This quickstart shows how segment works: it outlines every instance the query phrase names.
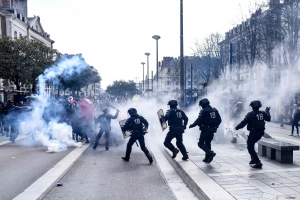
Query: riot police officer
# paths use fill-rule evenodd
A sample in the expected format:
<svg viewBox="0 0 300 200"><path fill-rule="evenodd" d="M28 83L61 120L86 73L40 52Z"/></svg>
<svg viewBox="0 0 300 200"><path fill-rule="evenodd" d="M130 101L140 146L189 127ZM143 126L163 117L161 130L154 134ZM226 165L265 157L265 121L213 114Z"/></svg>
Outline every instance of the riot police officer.
<svg viewBox="0 0 300 200"><path fill-rule="evenodd" d="M198 144L199 148L201 148L205 153L205 157L203 161L204 162L209 163L212 161L216 154L214 151L211 151L211 142L214 136L214 133L216 133L217 129L221 123L222 122L221 117L217 109L210 106L210 101L206 98L204 98L199 101L199 106L203 107L198 116L198 117L193 124L190 125L189 128L192 128L198 125L201 132Z"/></svg>
<svg viewBox="0 0 300 200"><path fill-rule="evenodd" d="M170 107L170 108L166 113L164 117L166 121L168 121L169 128L169 132L167 134L164 142L164 146L169 149L173 153L172 158L175 158L179 152L180 151L183 156L182 159L185 160L189 159L186 149L183 143L183 134L185 129L188 122L188 118L185 113L181 110L177 108L178 104L176 100L170 100L167 105L171 106ZM174 147L174 146L171 142L175 137L176 139L176 145L178 149Z"/></svg>
<svg viewBox="0 0 300 200"><path fill-rule="evenodd" d="M120 111L118 109L115 115L113 117L110 113L109 115L109 110L108 108L104 108L103 110L103 114L99 115L97 119L95 119L95 124L100 123L100 129L98 134L96 137L95 143L94 144L93 149L96 149L100 139L103 133L105 133L106 140L105 145L106 150L109 150L109 146L110 134L111 128L110 123L111 125L111 119L117 119L118 115Z"/></svg>
<svg viewBox="0 0 300 200"><path fill-rule="evenodd" d="M135 108L131 108L127 111L130 116L129 120L128 118L127 120L122 128L122 132L128 131L132 132L132 134L127 144L126 152L125 157L121 158L125 161L129 161L131 152L132 150L132 145L138 140L142 151L144 152L148 159L150 164L154 161L149 151L145 145L145 141L144 136L147 132L148 127L149 125L146 119L142 116L138 115L137 111Z"/></svg>
<svg viewBox="0 0 300 200"><path fill-rule="evenodd" d="M147 132L147 131L149 124L147 120L142 116L138 114L136 109L135 108L131 108L127 111L130 116L130 118L126 120L126 121L122 129L123 132L128 131L132 133L130 138L127 144L125 157L121 158L125 161L129 161L132 148L132 145L138 140L140 144L142 152L143 151L144 152L148 159L150 164L154 161L150 153L145 144L145 140L144 136Z"/></svg>
<svg viewBox="0 0 300 200"><path fill-rule="evenodd" d="M247 129L250 133L248 137L247 144L247 148L249 153L251 157L251 160L249 164L254 168L261 168L262 164L258 157L256 152L254 148L256 142L259 141L264 134L265 126L265 121L270 122L271 118L270 113L269 114L270 107L267 107L265 111L260 111L259 109L262 105L260 101L259 100L255 100L250 103L250 107L251 106L253 111L249 112L243 120L237 125L235 129L237 130L242 128L246 126L247 124Z"/></svg>

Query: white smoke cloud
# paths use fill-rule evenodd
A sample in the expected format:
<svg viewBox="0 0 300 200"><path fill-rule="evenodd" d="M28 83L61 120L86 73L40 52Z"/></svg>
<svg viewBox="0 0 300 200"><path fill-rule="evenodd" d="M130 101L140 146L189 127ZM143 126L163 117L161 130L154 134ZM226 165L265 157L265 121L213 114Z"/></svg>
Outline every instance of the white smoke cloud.
<svg viewBox="0 0 300 200"><path fill-rule="evenodd" d="M43 74L38 77L38 86L40 93L36 96L36 100L31 103L32 109L31 114L24 119L20 119L20 121L25 122L25 126L23 123L22 129L24 132L33 134L34 139L39 140L44 146L48 147L48 152L57 152L61 151L66 150L68 146L82 147L82 143L80 142L76 143L72 138L72 127L65 123L61 123L54 121L55 117L53 115L53 120L47 125L43 118L44 109L50 104L50 100L45 93L46 86L46 82L49 80L55 79L59 76L63 77L67 77L72 75L75 73L79 73L89 66L80 55L74 55L72 56L64 55L54 65L46 69Z"/></svg>

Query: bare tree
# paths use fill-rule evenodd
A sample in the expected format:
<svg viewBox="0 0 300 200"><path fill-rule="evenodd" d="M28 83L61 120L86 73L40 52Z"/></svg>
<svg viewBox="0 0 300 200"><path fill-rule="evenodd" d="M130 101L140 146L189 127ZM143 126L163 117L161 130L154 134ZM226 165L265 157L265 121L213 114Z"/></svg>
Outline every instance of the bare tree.
<svg viewBox="0 0 300 200"><path fill-rule="evenodd" d="M284 37L285 37L283 45L283 55L285 64L289 69L294 70L296 66L300 54L299 47L299 43L300 21L300 0L285 0L283 4L282 13L282 24L284 31Z"/></svg>
<svg viewBox="0 0 300 200"><path fill-rule="evenodd" d="M200 64L200 63L204 63L204 59L205 60L207 69L202 69L203 71L198 73L202 74L200 76L207 84L211 79L211 77L217 79L221 76L225 74L225 69L226 63L228 60L223 52L221 52L220 46L220 42L224 40L224 36L222 34L218 33L213 33L203 39L201 43L200 44L197 40L195 43L195 48L191 48L193 51L195 56L198 56L200 60L194 62L199 66L205 67Z"/></svg>

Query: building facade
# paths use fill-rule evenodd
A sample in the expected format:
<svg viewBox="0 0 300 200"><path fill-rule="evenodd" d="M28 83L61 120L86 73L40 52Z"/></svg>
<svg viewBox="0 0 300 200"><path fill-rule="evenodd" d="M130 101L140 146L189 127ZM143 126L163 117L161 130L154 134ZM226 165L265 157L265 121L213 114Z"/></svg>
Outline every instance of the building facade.
<svg viewBox="0 0 300 200"><path fill-rule="evenodd" d="M53 48L54 40L51 39L49 33L45 32L41 24L40 17L38 16L28 17L28 4L27 0L0 0L0 28L1 26L0 36L6 36L14 38L26 37L28 41L32 40L36 40L42 42L48 47ZM31 90L31 86L23 86L21 91L16 91L16 88L14 84L8 80L0 79L0 101L6 101L9 99L13 99L16 92L20 92L23 94L29 94Z"/></svg>

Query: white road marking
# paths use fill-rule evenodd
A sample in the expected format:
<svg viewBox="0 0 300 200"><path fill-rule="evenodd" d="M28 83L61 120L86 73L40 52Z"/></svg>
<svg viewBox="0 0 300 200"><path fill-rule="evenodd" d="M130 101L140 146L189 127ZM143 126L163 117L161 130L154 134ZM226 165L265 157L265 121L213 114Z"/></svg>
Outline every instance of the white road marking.
<svg viewBox="0 0 300 200"><path fill-rule="evenodd" d="M30 186L23 192L17 196L14 200L27 200L42 199L52 188L56 183L59 180L65 175L68 171L77 161L82 155L85 150L90 146L88 145L84 145L80 148L76 148L71 152L64 158L51 169L47 172Z"/></svg>

